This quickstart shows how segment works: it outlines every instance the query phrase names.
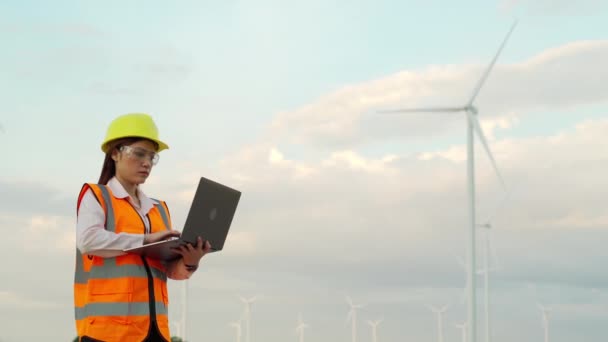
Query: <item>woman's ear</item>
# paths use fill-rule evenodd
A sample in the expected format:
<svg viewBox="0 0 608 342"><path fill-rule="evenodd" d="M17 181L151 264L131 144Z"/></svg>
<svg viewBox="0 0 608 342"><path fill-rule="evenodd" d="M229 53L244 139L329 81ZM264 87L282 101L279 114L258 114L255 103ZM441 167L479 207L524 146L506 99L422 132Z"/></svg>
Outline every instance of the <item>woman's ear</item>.
<svg viewBox="0 0 608 342"><path fill-rule="evenodd" d="M116 162L119 160L119 153L118 149L114 149L112 152L112 156L111 154L112 159Z"/></svg>

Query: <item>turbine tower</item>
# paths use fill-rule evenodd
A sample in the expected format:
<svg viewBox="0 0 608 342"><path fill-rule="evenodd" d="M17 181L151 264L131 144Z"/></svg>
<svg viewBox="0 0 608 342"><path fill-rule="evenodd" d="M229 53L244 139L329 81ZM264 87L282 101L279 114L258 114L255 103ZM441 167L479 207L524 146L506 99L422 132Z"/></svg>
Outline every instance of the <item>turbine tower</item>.
<svg viewBox="0 0 608 342"><path fill-rule="evenodd" d="M549 313L552 309L545 307L539 303L537 303L538 308L541 310L542 316L542 322L544 333L544 342L549 342Z"/></svg>
<svg viewBox="0 0 608 342"><path fill-rule="evenodd" d="M482 269L477 272L484 276L484 299L485 329L485 342L491 342L490 304L489 287L490 280L489 273L497 270L497 259L491 245L491 239L490 237L492 225L488 223L479 225L479 227L485 229L484 254L484 264ZM493 264L490 259L495 259Z"/></svg>
<svg viewBox="0 0 608 342"><path fill-rule="evenodd" d="M460 324L455 324L455 327L461 330L462 342L466 342L467 338L467 334L466 332L467 328L467 324L468 323L464 322Z"/></svg>
<svg viewBox="0 0 608 342"><path fill-rule="evenodd" d="M250 331L251 323L251 304L256 301L258 297L256 296L247 299L241 296L239 296L240 299L245 306L244 313L245 318L246 338L246 342L250 342L250 335L251 329Z"/></svg>
<svg viewBox="0 0 608 342"><path fill-rule="evenodd" d="M468 252L467 259L469 266L467 271L468 281L468 301L467 305L468 317L470 327L469 342L476 342L477 338L477 318L476 285L475 273L476 267L476 249L475 186L474 157L474 134L476 133L482 144L504 189L507 189L505 184L492 154L478 119L478 110L474 103L475 100L496 62L500 54L517 23L515 20L509 31L499 48L496 54L475 87L471 97L463 106L455 107L400 109L379 111L383 113L431 112L465 112L467 119L467 177L468 199Z"/></svg>
<svg viewBox="0 0 608 342"><path fill-rule="evenodd" d="M304 342L304 329L308 327L309 327L307 323L306 325L303 321L300 313L298 316L298 323L295 330L297 332L295 333L299 335L299 342Z"/></svg>
<svg viewBox="0 0 608 342"><path fill-rule="evenodd" d="M429 309L437 315L438 338L438 342L442 342L444 341L443 328L443 322L442 315L447 311L448 305L439 308L432 306L428 305Z"/></svg>
<svg viewBox="0 0 608 342"><path fill-rule="evenodd" d="M384 320L382 319L378 319L380 320L372 321L367 321L370 326L371 326L372 330L372 342L377 342L377 328L379 324Z"/></svg>
<svg viewBox="0 0 608 342"><path fill-rule="evenodd" d="M177 336L183 339L183 337L181 333L181 322L172 322L171 321L170 326L175 327L175 332L170 335L174 336Z"/></svg>
<svg viewBox="0 0 608 342"><path fill-rule="evenodd" d="M182 336L179 336L185 341L187 341L187 314L188 292L188 288L189 280L185 279L187 280L183 280L182 285L182 304L181 325L181 330Z"/></svg>
<svg viewBox="0 0 608 342"><path fill-rule="evenodd" d="M236 330L236 342L241 342L242 331L241 326L241 320L238 321L230 323L230 326L235 328Z"/></svg>
<svg viewBox="0 0 608 342"><path fill-rule="evenodd" d="M346 300L350 307L350 310L347 315L347 320L351 319L352 337L352 342L356 342L356 332L357 334L356 325L356 309L359 309L364 307L364 305L358 304L354 304L351 298L352 297L346 296Z"/></svg>

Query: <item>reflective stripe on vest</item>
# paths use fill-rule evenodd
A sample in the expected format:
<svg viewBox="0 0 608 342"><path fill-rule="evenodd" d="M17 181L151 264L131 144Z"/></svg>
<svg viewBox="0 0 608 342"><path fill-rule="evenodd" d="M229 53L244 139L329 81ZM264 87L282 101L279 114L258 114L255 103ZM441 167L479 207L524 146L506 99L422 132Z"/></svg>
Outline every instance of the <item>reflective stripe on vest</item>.
<svg viewBox="0 0 608 342"><path fill-rule="evenodd" d="M80 308L76 308L75 315L77 320L92 316L124 316L126 312L130 316L145 316L149 315L149 302L134 302L132 303L92 303ZM156 308L157 314L163 315L167 315L168 313L167 307L161 302L156 301Z"/></svg>
<svg viewBox="0 0 608 342"><path fill-rule="evenodd" d="M112 202L109 192L106 186L101 186L99 187L100 189L102 194L103 200L105 204L107 209L106 218L106 230L110 231L111 232L115 232L115 220Z"/></svg>
<svg viewBox="0 0 608 342"><path fill-rule="evenodd" d="M77 284L86 284L88 281L88 272L85 272L83 262L83 256L80 251L76 247L76 265L74 283Z"/></svg>
<svg viewBox="0 0 608 342"><path fill-rule="evenodd" d="M163 221L167 230L170 230L170 226L167 212L166 211L164 206L158 200L154 200L158 202L159 203L154 205L158 208L158 209L161 215Z"/></svg>

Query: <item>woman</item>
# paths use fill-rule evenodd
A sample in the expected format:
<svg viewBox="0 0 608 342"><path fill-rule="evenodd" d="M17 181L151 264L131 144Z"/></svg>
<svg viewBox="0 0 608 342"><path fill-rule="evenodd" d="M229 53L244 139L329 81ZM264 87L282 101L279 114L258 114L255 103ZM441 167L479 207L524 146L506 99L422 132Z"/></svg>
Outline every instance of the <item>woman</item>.
<svg viewBox="0 0 608 342"><path fill-rule="evenodd" d="M196 245L181 246L175 251L182 256L174 261L167 263L158 260L123 252L124 249L140 246L180 235L178 231L172 230L169 211L165 202L152 199L146 196L140 188L150 174L152 168L159 160L159 152L169 147L158 139L158 130L151 117L145 114L126 114L115 119L109 126L102 148L105 159L98 184L84 184L80 193L77 206L76 263L74 291L76 328L80 341L170 341L168 314L167 278L178 280L188 279L197 268L200 260L210 249L210 245L199 237Z"/></svg>

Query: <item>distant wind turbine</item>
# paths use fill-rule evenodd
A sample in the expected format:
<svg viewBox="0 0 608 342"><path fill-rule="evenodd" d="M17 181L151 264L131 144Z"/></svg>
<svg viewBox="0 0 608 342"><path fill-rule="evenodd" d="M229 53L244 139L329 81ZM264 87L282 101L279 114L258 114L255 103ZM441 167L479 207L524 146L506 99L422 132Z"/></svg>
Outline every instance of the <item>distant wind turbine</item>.
<svg viewBox="0 0 608 342"><path fill-rule="evenodd" d="M507 188L491 152L484 134L478 119L478 110L474 103L476 98L494 66L500 54L518 21L515 21L499 48L496 54L478 82L470 98L464 105L455 107L420 108L388 110L379 111L385 113L430 112L465 112L467 119L467 164L468 208L469 225L468 234L468 262L469 266L468 271L468 320L470 329L469 342L476 342L477 328L476 280L475 278L476 262L476 235L475 192L474 151L474 134L476 133L482 144L504 189Z"/></svg>
<svg viewBox="0 0 608 342"><path fill-rule="evenodd" d="M240 299L245 306L244 317L245 315L246 335L246 342L250 342L250 335L251 329L250 331L251 323L251 304L257 300L259 296L250 297L252 298L246 299L245 297L239 296Z"/></svg>
<svg viewBox="0 0 608 342"><path fill-rule="evenodd" d="M438 340L438 342L442 342L444 341L443 328L443 322L442 315L447 311L448 307L448 305L446 305L440 308L438 308L434 306L428 305L429 309L437 315Z"/></svg>
<svg viewBox="0 0 608 342"><path fill-rule="evenodd" d="M374 321L369 321L368 319L368 324L371 326L372 330L372 342L377 342L377 328L379 324L384 320L382 319L381 319Z"/></svg>
<svg viewBox="0 0 608 342"><path fill-rule="evenodd" d="M492 226L489 224L481 224L477 226L486 229L484 234L485 238L484 251L484 263L483 268L478 268L476 274L477 275L484 275L484 303L485 325L485 342L491 342L490 306L489 286L490 282L489 273L498 270L498 264L496 254L492 247L490 233ZM467 267L460 256L458 260L460 266L467 271ZM466 290L461 299L463 302L466 297ZM466 289L468 289L468 278L466 284Z"/></svg>
<svg viewBox="0 0 608 342"><path fill-rule="evenodd" d="M242 331L241 326L241 320L238 321L230 323L230 326L235 328L236 330L236 342L241 342Z"/></svg>
<svg viewBox="0 0 608 342"><path fill-rule="evenodd" d="M539 303L537 303L538 308L541 310L542 316L542 322L544 333L544 342L549 342L549 313L551 309L546 307Z"/></svg>
<svg viewBox="0 0 608 342"><path fill-rule="evenodd" d="M467 331L467 324L468 323L464 322L460 324L455 324L456 328L460 329L461 330L462 342L466 342L467 336L466 329Z"/></svg>
<svg viewBox="0 0 608 342"><path fill-rule="evenodd" d="M297 332L295 333L299 335L299 342L304 342L304 329L309 327L308 324L307 324L303 322L301 314L299 314L298 317L298 323L295 330Z"/></svg>
<svg viewBox="0 0 608 342"><path fill-rule="evenodd" d="M350 318L351 320L352 336L352 342L356 342L357 331L356 326L357 321L356 318L356 310L364 307L364 305L358 304L354 304L351 298L352 297L346 296L346 300L350 307L350 311L348 313L347 318L347 322Z"/></svg>
<svg viewBox="0 0 608 342"><path fill-rule="evenodd" d="M183 339L183 337L181 334L181 322L171 322L170 325L174 327L175 327L175 332L170 335L174 336L177 336Z"/></svg>
<svg viewBox="0 0 608 342"><path fill-rule="evenodd" d="M484 276L484 309L486 326L485 327L485 342L491 342L490 305L489 287L490 279L489 275L491 271L496 271L498 267L497 265L495 253L491 246L491 233L492 225L488 223L479 225L480 227L485 229L484 258L484 267L478 272ZM495 259L495 263L491 263L491 259Z"/></svg>
<svg viewBox="0 0 608 342"><path fill-rule="evenodd" d="M179 336L185 341L187 341L187 319L188 305L187 307L188 301L188 294L189 280L187 279L182 281L182 308L181 323L182 327L181 328L182 336Z"/></svg>

